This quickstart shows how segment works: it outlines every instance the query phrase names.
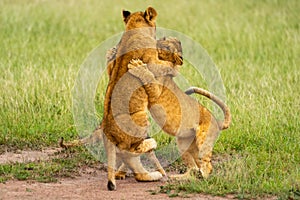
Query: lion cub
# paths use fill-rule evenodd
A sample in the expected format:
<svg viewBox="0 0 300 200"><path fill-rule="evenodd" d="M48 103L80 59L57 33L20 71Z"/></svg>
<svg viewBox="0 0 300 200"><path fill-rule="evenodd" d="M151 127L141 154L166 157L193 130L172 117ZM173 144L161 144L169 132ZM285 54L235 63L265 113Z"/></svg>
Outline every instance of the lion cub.
<svg viewBox="0 0 300 200"><path fill-rule="evenodd" d="M175 38L165 38L157 40L157 47L158 55L159 59L169 61L173 63L173 68L167 67L163 67L160 69L156 69L161 76L166 75L176 76L178 72L177 69L179 65L182 65L182 49L180 41ZM118 171L114 174L117 179L125 179L126 174L128 170L128 166L135 174L135 178L139 181L146 181L145 174L139 174L135 172L141 171L141 167L140 163L134 163L129 166L127 165L129 161L130 162L132 155L124 153L117 152L116 167L118 167ZM82 139L66 143L62 139L59 143L61 147L66 148L88 144L92 144L103 140L103 132L101 128L96 129L92 135ZM107 51L106 59L107 57L107 72L109 76L109 79L111 79L111 73L113 66L113 64L116 58L117 52L118 47L114 47ZM155 154L152 150L147 155L150 160L155 164L156 170L160 172L164 177L166 174ZM156 144L155 145L148 148L154 148ZM107 102L107 100L104 101ZM125 162L122 161L125 160Z"/></svg>
<svg viewBox="0 0 300 200"><path fill-rule="evenodd" d="M196 172L200 172L202 177L207 178L212 170L211 160L213 147L215 142L218 137L220 130L228 128L231 120L230 112L227 106L218 98L205 90L198 88L192 88L185 92L181 91L174 81L172 76L158 76L160 70L164 70L164 68L160 66L158 67L152 64L146 64L139 60L131 60L128 66L129 70L129 73L140 79L148 96L149 109L152 116L158 125L167 133L176 137L179 150L182 156L183 161L188 168L188 171L183 175L175 175L174 178L188 178ZM225 115L224 122L219 123L209 111L194 99L186 94L198 93L211 99L221 107Z"/></svg>
<svg viewBox="0 0 300 200"><path fill-rule="evenodd" d="M158 40L157 41L157 47L158 55L159 59L171 62L174 65L171 67L159 66L155 65L151 66L153 67L152 71L158 76L175 76L178 74L178 70L179 66L183 64L182 53L182 48L181 43L177 38L171 37L165 38L167 37L164 37ZM116 57L117 47L113 47L112 49L108 50L107 55L107 60L108 64L107 71L110 78L112 67L113 67L112 63ZM160 164L158 159L153 151L152 151L147 154L149 159L156 165L156 170L160 172L162 175L166 176L166 174L164 170ZM128 170L126 164L122 163L118 169L116 173L116 178L119 179L125 179L126 171ZM119 160L119 162L121 161L123 160Z"/></svg>
<svg viewBox="0 0 300 200"><path fill-rule="evenodd" d="M164 66L172 68L174 64L168 61L160 60L158 54L156 47L157 42L155 38L156 32L155 24L157 15L156 9L148 7L145 12L138 12L132 13L128 11L123 11L123 17L125 24L125 30L118 45L116 58L113 63L110 73L110 78L105 95L104 112L103 119L100 127L103 131L104 142L107 155L108 171L108 190L116 190L115 174L117 150L120 156L124 155L123 162L132 169L137 169L137 165L142 169L133 173L140 175L139 180L148 181L158 180L162 178L162 174L158 172L147 172L142 166L139 156L129 156L136 153L141 154L152 150L155 142L153 139L147 139L150 124L148 118L147 112L148 104L148 96L143 86L137 78L128 73L128 64L133 59L139 59L148 64L155 66Z"/></svg>

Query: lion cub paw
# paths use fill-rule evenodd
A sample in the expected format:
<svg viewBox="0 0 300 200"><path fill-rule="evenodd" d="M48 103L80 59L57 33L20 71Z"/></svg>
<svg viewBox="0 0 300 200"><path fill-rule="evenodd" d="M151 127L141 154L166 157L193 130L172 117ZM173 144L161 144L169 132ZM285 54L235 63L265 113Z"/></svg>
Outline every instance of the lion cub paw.
<svg viewBox="0 0 300 200"><path fill-rule="evenodd" d="M134 174L135 179L140 182L158 181L159 180L163 178L162 174L158 172L151 172L147 173L138 173Z"/></svg>
<svg viewBox="0 0 300 200"><path fill-rule="evenodd" d="M156 149L157 145L156 141L152 138L148 138L150 139L145 139L137 148L136 146L135 152L138 153L146 153L151 151L155 149Z"/></svg>
<svg viewBox="0 0 300 200"><path fill-rule="evenodd" d="M141 60L137 59L132 59L128 65L128 72L132 75L140 79L143 84L152 83L150 82L155 82L155 78L152 72L148 70L147 65L148 64L143 63Z"/></svg>
<svg viewBox="0 0 300 200"><path fill-rule="evenodd" d="M127 173L123 171L117 171L115 175L115 178L118 180L125 180L126 176Z"/></svg>
<svg viewBox="0 0 300 200"><path fill-rule="evenodd" d="M181 180L179 181L184 180L197 179L201 179L203 178L201 170L198 168L190 168L192 169L188 169L188 171L186 173L182 174L171 175L170 178L174 180Z"/></svg>
<svg viewBox="0 0 300 200"><path fill-rule="evenodd" d="M148 64L143 63L140 59L132 59L128 65L128 68L131 69L138 67L142 67L146 69L147 65Z"/></svg>
<svg viewBox="0 0 300 200"><path fill-rule="evenodd" d="M108 63L116 58L117 51L117 47L112 47L114 48L109 49L106 54L106 58Z"/></svg>

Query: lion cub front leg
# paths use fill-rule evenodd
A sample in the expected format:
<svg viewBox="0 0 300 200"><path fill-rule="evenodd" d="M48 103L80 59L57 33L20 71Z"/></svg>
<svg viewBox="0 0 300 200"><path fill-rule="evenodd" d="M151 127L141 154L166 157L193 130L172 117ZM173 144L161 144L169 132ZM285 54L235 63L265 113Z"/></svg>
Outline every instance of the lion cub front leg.
<svg viewBox="0 0 300 200"><path fill-rule="evenodd" d="M141 60L137 59L132 59L128 65L128 72L134 76L140 79L143 84L147 84L156 82L156 80L154 74L150 71L148 70L147 65L148 64L143 63Z"/></svg>
<svg viewBox="0 0 300 200"><path fill-rule="evenodd" d="M157 65L152 63L147 65L140 60L138 59L132 59L128 65L128 72L137 78L142 82L143 86L145 89L149 99L150 104L151 103L155 103L160 96L163 88L163 83L160 83L158 77L163 77L167 75L175 76L174 75L178 72L175 72L176 70L168 66L162 65Z"/></svg>
<svg viewBox="0 0 300 200"><path fill-rule="evenodd" d="M156 79L154 75L151 71L148 70L147 65L140 60L138 59L136 60L131 60L129 64L128 63L128 68L129 68L128 72L137 78L142 82L144 89L145 87L146 92L148 95L149 99L148 99L150 103L155 103L158 98L160 97L162 89L162 87Z"/></svg>
<svg viewBox="0 0 300 200"><path fill-rule="evenodd" d="M169 76L173 77L177 76L179 72L178 70L178 66L168 61L160 60L159 60L155 62L148 63L147 67L149 71L151 71L155 77L162 77Z"/></svg>
<svg viewBox="0 0 300 200"><path fill-rule="evenodd" d="M143 63L140 59L132 59L128 65L129 73L140 79L143 84L147 84L153 82L157 82L156 77L161 77L169 75L173 77L177 76L178 74L178 68L168 61L158 61L158 63L151 63L147 64Z"/></svg>

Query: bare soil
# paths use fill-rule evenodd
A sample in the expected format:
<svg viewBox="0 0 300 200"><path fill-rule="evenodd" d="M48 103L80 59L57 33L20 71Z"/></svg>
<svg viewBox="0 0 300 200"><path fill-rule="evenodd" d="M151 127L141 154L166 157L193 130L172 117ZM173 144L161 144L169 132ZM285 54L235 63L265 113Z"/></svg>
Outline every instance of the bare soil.
<svg viewBox="0 0 300 200"><path fill-rule="evenodd" d="M9 181L4 184L0 184L0 200L18 199L22 200L41 199L39 200L46 199L54 200L63 199L92 199L123 200L129 199L133 200L146 199L170 199L167 194L158 193L152 194L154 192L159 190L159 186L163 184L162 182L138 182L132 177L122 180L117 181L117 191L108 191L106 187L106 172L102 171L98 171L97 173L84 174L78 177L74 178L61 179L56 183L41 183L33 181ZM182 199L185 197L192 200L220 200L231 199L234 197L214 197L209 195L199 194L191 195L170 198L175 200Z"/></svg>
<svg viewBox="0 0 300 200"><path fill-rule="evenodd" d="M22 181L12 180L5 183L0 183L0 200L18 199L23 200L40 199L38 200L47 199L53 200L64 199L109 199L124 200L129 199L133 200L144 199L167 199L170 197L166 194L159 193L159 186L166 184L163 182L138 182L132 177L128 177L124 180L117 180L117 191L108 191L106 185L107 184L106 173L104 170L86 167L79 172L80 175L73 178L60 178L58 182L54 183L42 183L34 181ZM16 153L5 153L0 156L0 164L20 162L31 162L39 160L47 160L54 156L56 152L60 151L62 149L57 148L53 149L46 149L42 151L20 151ZM193 200L199 200L203 199L218 200L233 199L233 196L221 197L215 197L203 194L189 194L189 195L177 197L172 197L174 200L186 198Z"/></svg>
<svg viewBox="0 0 300 200"><path fill-rule="evenodd" d="M18 150L15 152L6 152L2 154L0 154L0 166L1 164L12 163L25 163L38 161L47 160L54 157L55 154L63 150L61 149L63 148L47 148L41 151L24 151Z"/></svg>

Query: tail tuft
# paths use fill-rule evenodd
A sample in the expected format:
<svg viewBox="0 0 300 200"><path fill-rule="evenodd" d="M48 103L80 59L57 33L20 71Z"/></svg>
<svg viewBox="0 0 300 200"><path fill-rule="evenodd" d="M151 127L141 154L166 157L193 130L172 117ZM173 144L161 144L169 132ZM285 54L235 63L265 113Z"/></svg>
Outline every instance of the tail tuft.
<svg viewBox="0 0 300 200"><path fill-rule="evenodd" d="M64 143L64 139L62 136L58 142L59 146L62 148L67 149L67 147Z"/></svg>

